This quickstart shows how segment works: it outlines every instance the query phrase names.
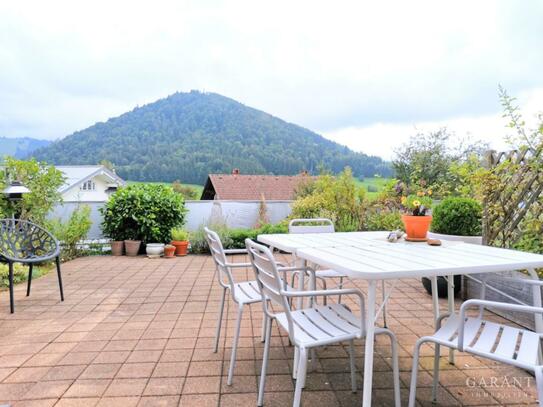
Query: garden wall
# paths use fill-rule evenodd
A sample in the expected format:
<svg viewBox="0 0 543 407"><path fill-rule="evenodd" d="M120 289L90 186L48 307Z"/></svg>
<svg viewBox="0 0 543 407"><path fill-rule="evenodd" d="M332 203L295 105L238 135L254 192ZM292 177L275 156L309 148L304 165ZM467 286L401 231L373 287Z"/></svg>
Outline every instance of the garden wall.
<svg viewBox="0 0 543 407"><path fill-rule="evenodd" d="M253 228L258 221L258 217L260 201L186 201L185 205L187 209L186 222L185 226L187 230L192 231L197 229L202 225L217 223L223 223L232 228ZM88 235L88 239L94 240L103 238L100 226L102 219L99 208L103 206L104 202L66 202L61 205L57 205L49 216L52 218L59 218L65 222L78 205L88 205L91 209L91 215L92 225ZM273 224L277 223L289 216L291 211L291 201L266 201L267 215L268 221Z"/></svg>

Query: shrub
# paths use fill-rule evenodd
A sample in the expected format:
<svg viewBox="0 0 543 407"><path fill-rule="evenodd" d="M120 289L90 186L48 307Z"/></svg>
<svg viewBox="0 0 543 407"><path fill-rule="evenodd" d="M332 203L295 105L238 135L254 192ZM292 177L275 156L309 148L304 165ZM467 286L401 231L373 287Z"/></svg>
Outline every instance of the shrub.
<svg viewBox="0 0 543 407"><path fill-rule="evenodd" d="M194 188L187 185L183 185L179 180L177 180L172 183L172 189L177 193L181 194L185 200L193 200L198 199L198 192L199 191Z"/></svg>
<svg viewBox="0 0 543 407"><path fill-rule="evenodd" d="M177 227L171 230L171 237L173 241L187 241L189 236L189 233L185 230L181 228Z"/></svg>
<svg viewBox="0 0 543 407"><path fill-rule="evenodd" d="M379 208L375 207L368 210L366 218L366 230L371 231L392 231L400 229L403 229L403 224L401 220L401 212L398 210L386 208Z"/></svg>
<svg viewBox="0 0 543 407"><path fill-rule="evenodd" d="M451 197L444 200L434 208L433 212L432 231L438 233L465 236L477 236L481 234L482 205L477 201L470 198Z"/></svg>
<svg viewBox="0 0 543 407"><path fill-rule="evenodd" d="M312 184L311 188L307 187L304 190L305 195L299 195L293 204L291 218L315 218L322 217L331 219L334 223L337 231L347 231L360 230L363 226L366 201L364 188L358 188L352 175L352 171L347 167L344 171L334 177L329 174L322 175Z"/></svg>
<svg viewBox="0 0 543 407"><path fill-rule="evenodd" d="M181 195L174 192L171 187L158 184L134 184L119 189L112 195L106 204L101 210L103 217L102 228L104 235L114 240L121 240L128 239L141 240L145 243L152 242L165 242L170 241L171 228L184 225L186 210L184 206L184 201Z"/></svg>
<svg viewBox="0 0 543 407"><path fill-rule="evenodd" d="M28 272L28 268L19 263L14 263L14 284L16 284L27 280ZM9 271L8 264L0 264L0 287L9 287ZM33 270L33 277L37 276L36 275Z"/></svg>
<svg viewBox="0 0 543 407"><path fill-rule="evenodd" d="M46 222L48 228L51 232L61 243L61 256L64 261L72 259L78 256L79 252L78 251L77 245L80 241L85 239L92 225L92 222L90 218L90 206L84 205L74 210L67 222L62 223L60 219L50 220Z"/></svg>
<svg viewBox="0 0 543 407"><path fill-rule="evenodd" d="M25 194L22 200L14 203L8 202L3 195L0 200L0 210L4 216L10 216L15 212L19 213L21 219L27 219L38 224L44 224L46 219L46 215L50 212L55 204L61 201L61 196L58 191L64 182L63 174L53 166L38 162L34 159L30 160L20 160L10 157L6 157L3 168L0 172L0 191L6 187L7 174L13 180L20 180L30 191L30 193Z"/></svg>

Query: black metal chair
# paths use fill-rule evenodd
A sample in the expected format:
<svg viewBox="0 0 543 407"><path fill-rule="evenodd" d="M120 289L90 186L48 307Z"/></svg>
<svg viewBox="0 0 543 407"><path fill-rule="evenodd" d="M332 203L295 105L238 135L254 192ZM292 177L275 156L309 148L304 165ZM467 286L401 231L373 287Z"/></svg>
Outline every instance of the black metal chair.
<svg viewBox="0 0 543 407"><path fill-rule="evenodd" d="M27 292L28 297L30 294L33 266L35 263L39 263L50 260L55 259L59 284L61 301L64 301L62 281L60 266L60 245L57 239L51 235L48 231L39 226L28 221L16 219L0 219L0 262L8 263L9 273L10 309L14 313L13 270L13 264L18 263L29 264L29 270Z"/></svg>

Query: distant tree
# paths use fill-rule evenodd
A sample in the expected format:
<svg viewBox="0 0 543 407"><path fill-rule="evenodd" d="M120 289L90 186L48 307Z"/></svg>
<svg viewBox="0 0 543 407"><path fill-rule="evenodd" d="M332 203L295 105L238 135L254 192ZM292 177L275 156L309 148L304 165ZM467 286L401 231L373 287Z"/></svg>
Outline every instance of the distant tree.
<svg viewBox="0 0 543 407"><path fill-rule="evenodd" d="M180 194L184 197L185 200L194 200L198 199L198 192L196 189L189 186L184 185L183 186L179 180L177 180L172 183L172 187L174 191Z"/></svg>

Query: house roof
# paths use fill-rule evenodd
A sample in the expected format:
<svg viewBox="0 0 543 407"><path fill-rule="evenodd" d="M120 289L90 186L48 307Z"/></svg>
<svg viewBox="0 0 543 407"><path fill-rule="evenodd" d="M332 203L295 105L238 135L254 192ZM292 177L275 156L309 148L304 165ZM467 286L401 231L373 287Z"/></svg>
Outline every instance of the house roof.
<svg viewBox="0 0 543 407"><path fill-rule="evenodd" d="M307 175L286 176L278 175L252 175L230 174L209 174L208 179L204 187L201 199L206 200L218 199L219 200L260 200L263 195L266 200L293 200L297 187L303 182L315 178Z"/></svg>
<svg viewBox="0 0 543 407"><path fill-rule="evenodd" d="M73 187L96 176L102 175L112 180L110 181L123 186L126 183L120 177L110 170L101 165L76 165L74 166L55 166L55 168L61 171L65 178L65 183L59 188L59 192L63 193Z"/></svg>

